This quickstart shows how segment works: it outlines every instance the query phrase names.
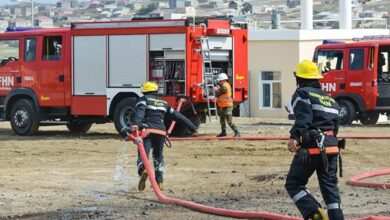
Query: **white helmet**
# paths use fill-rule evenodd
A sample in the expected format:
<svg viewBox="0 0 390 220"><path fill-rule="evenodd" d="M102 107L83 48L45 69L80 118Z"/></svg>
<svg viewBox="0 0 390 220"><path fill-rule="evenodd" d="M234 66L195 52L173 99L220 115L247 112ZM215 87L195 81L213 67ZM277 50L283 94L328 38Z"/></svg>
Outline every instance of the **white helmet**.
<svg viewBox="0 0 390 220"><path fill-rule="evenodd" d="M228 80L228 76L224 73L220 73L217 78L217 81Z"/></svg>

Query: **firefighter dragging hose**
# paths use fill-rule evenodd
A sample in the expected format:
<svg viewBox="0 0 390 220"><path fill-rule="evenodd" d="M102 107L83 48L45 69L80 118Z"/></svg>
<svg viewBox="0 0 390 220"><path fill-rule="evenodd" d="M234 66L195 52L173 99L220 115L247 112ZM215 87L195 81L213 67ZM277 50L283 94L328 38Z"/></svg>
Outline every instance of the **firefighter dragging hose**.
<svg viewBox="0 0 390 220"><path fill-rule="evenodd" d="M196 126L188 119L180 113L167 104L168 103L157 96L158 86L155 82L145 82L141 88L143 95L136 104L136 112L134 118L134 123L131 128L131 131L145 130L145 134L144 145L147 155L149 155L150 150L153 149L153 158L156 180L160 189L163 189L163 183L164 161L163 152L164 142L167 135L164 119L166 114L170 114L174 120L176 120L189 128L196 135L198 134ZM138 186L138 190L142 192L145 188L145 183L148 176L141 158L138 154L137 167L140 178Z"/></svg>

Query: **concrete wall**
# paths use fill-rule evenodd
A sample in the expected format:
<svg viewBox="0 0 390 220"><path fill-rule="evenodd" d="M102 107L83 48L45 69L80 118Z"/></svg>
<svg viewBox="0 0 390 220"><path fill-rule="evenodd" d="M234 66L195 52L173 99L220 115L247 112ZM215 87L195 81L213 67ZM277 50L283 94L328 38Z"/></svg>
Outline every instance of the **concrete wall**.
<svg viewBox="0 0 390 220"><path fill-rule="evenodd" d="M272 109L260 108L260 78L261 71L273 71L281 73L282 105L284 105L290 98L291 90L295 89L295 80L293 76L291 67L295 65L299 60L298 53L299 55L299 46L298 41L254 41L249 43L249 63L250 85L250 92L249 96L250 104L250 117L285 117L285 112L284 108L278 109Z"/></svg>

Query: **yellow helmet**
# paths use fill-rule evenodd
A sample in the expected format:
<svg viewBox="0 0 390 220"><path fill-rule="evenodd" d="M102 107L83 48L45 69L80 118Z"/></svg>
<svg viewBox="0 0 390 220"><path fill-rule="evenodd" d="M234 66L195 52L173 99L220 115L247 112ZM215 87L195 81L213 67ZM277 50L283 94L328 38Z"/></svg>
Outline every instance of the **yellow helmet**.
<svg viewBox="0 0 390 220"><path fill-rule="evenodd" d="M144 83L141 88L141 93L153 92L157 92L158 90L158 85L154 82L149 81L145 83Z"/></svg>
<svg viewBox="0 0 390 220"><path fill-rule="evenodd" d="M309 60L303 60L295 67L295 71L296 77L302 78L305 79L322 79L323 77L320 73L316 64L313 62Z"/></svg>

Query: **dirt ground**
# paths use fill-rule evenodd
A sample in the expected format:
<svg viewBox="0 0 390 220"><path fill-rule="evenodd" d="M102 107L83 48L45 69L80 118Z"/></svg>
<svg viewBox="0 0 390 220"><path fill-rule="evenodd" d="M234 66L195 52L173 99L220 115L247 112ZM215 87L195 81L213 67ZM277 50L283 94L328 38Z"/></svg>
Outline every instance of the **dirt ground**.
<svg viewBox="0 0 390 220"><path fill-rule="evenodd" d="M0 128L0 219L182 219L224 219L224 218L192 211L187 209L158 202L149 184L144 192L138 192L136 188L138 180L136 173L136 146L128 142L131 174L129 184L121 184L113 179L119 149L127 144L116 134L113 124L94 125L89 133L83 136L71 136L64 126L48 127L41 127L38 135L33 137L21 137L13 135L8 122L2 122ZM287 151L285 141L175 141L172 148L165 148L165 159L166 165L164 193L170 197L182 198L212 206L238 210L268 212L296 216L300 215L284 189L285 179L293 154ZM338 179L344 211L347 218L363 217L373 215L390 216L390 190L353 187L345 184L350 176L367 171L389 168L390 164L389 154L390 149L388 140L347 140L347 148L344 152L344 177ZM243 135L287 135L292 122L285 120L270 120L247 118L234 118ZM376 126L366 127L355 125L341 129L340 134L357 134L390 135L390 123L383 123ZM216 135L219 131L218 122L210 122L200 126L201 136ZM310 180L308 187L315 197L323 204L315 175ZM366 180L390 183L389 175Z"/></svg>

